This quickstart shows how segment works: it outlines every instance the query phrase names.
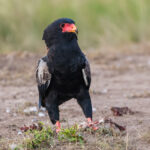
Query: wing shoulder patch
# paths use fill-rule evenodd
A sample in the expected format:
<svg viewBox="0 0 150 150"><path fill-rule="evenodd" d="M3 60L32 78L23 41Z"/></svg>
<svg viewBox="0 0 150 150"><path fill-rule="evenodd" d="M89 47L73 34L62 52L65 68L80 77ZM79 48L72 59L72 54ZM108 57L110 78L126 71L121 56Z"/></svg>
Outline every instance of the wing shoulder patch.
<svg viewBox="0 0 150 150"><path fill-rule="evenodd" d="M40 59L38 64L37 71L37 81L39 86L43 84L46 84L48 82L47 86L48 85L49 86L51 79L51 75L48 69L47 62L46 62L42 59Z"/></svg>
<svg viewBox="0 0 150 150"><path fill-rule="evenodd" d="M82 73L85 85L88 87L90 86L91 78L90 66L87 59L86 58L85 68L82 69Z"/></svg>
<svg viewBox="0 0 150 150"><path fill-rule="evenodd" d="M82 69L83 78L86 86L88 86L88 82L87 77L85 70L86 69Z"/></svg>

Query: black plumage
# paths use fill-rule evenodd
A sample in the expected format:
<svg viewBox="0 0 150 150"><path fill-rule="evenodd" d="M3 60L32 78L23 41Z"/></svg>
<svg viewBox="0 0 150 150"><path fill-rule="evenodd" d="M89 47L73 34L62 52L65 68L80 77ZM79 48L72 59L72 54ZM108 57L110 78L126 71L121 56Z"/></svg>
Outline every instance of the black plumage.
<svg viewBox="0 0 150 150"><path fill-rule="evenodd" d="M72 98L76 98L79 105L80 105L84 113L87 118L92 118L92 110L91 99L89 93L89 89L91 81L90 67L87 59L81 50L78 44L77 39L77 32L62 32L63 24L76 24L73 20L67 18L63 18L55 21L51 24L44 30L43 39L45 42L48 49L48 55L40 59L38 65L36 73L36 77L38 85L39 97L39 108L41 105L46 108L50 118L54 125L59 119L59 105L68 100Z"/></svg>

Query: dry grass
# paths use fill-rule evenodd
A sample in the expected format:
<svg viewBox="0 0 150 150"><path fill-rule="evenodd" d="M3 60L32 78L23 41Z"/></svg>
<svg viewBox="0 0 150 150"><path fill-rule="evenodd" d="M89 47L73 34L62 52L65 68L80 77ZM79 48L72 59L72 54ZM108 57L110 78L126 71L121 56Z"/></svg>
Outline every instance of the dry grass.
<svg viewBox="0 0 150 150"><path fill-rule="evenodd" d="M142 135L141 140L149 144L150 144L150 130L147 131L147 132Z"/></svg>

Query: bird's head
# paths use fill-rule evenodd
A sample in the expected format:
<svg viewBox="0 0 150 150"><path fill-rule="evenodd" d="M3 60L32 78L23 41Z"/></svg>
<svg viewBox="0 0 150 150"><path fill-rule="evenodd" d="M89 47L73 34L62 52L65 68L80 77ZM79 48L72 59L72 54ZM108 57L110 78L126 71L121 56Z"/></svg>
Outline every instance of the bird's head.
<svg viewBox="0 0 150 150"><path fill-rule="evenodd" d="M48 48L49 47L53 44L57 40L58 43L58 40L69 40L69 41L73 39L77 39L77 37L78 31L76 25L75 27L75 23L72 19L66 18L62 18L60 19L59 19L55 21L49 25L48 26L44 31L43 36L43 38L41 39L45 40L45 42Z"/></svg>

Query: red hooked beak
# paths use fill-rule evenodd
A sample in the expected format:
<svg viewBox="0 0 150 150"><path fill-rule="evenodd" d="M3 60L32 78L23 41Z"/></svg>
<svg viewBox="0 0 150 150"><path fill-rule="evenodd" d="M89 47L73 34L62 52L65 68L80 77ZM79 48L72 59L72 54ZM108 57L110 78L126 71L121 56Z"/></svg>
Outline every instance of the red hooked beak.
<svg viewBox="0 0 150 150"><path fill-rule="evenodd" d="M75 24L64 23L59 26L62 28L62 32L72 32L77 34L78 33L77 26L76 28Z"/></svg>

